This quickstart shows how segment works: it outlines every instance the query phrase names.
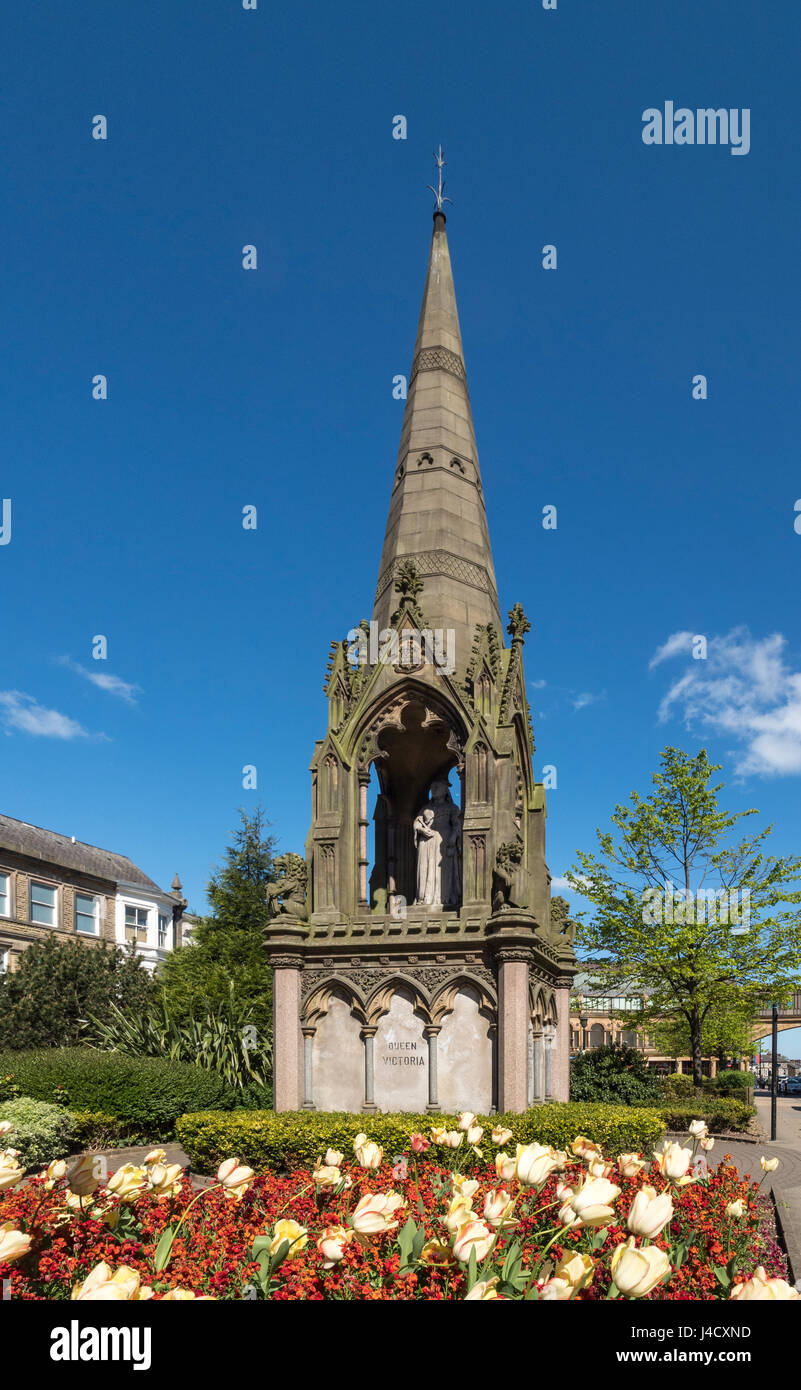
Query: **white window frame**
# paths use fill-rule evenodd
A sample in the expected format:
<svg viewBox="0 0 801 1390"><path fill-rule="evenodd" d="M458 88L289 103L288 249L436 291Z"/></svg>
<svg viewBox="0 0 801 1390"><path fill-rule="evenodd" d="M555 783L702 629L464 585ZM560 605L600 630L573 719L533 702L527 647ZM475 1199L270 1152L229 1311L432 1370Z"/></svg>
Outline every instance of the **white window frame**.
<svg viewBox="0 0 801 1390"><path fill-rule="evenodd" d="M29 909L30 915L29 919L34 925L56 929L59 925L59 900L58 885L45 879L31 878L29 882ZM36 920L33 913L34 901L33 893L36 886L43 887L53 891L54 896L52 907L54 916L52 922L44 922ZM37 904L37 906L50 906L50 904Z"/></svg>
<svg viewBox="0 0 801 1390"><path fill-rule="evenodd" d="M6 879L6 886L3 895L5 899L6 906L5 911L0 908L0 917L7 919L11 918L12 905L11 904L11 887L12 881L10 872L5 870L0 870L0 880Z"/></svg>
<svg viewBox="0 0 801 1390"><path fill-rule="evenodd" d="M83 936L99 936L99 899L97 895L87 892L80 891L76 889L75 894L75 926L76 934ZM89 900L93 903L93 927L92 932L81 930L78 925L79 912L78 909L78 898ZM81 913L80 916L89 916L85 913Z"/></svg>
<svg viewBox="0 0 801 1390"><path fill-rule="evenodd" d="M168 950L168 943L170 919L168 915L159 910L157 914L157 944L159 949L164 950ZM163 932L163 941L162 938L162 930ZM164 924L162 929L162 923Z"/></svg>
<svg viewBox="0 0 801 1390"><path fill-rule="evenodd" d="M149 932L151 909L140 904L124 902L123 907L123 921L126 944L129 940L127 934L128 930L135 930L135 936L131 939L138 945L147 944ZM129 911L136 914L137 920L135 924L128 924L127 915ZM145 918L144 930L141 928L138 920L139 914L144 914Z"/></svg>
<svg viewBox="0 0 801 1390"><path fill-rule="evenodd" d="M10 947L0 946L0 977L10 972Z"/></svg>

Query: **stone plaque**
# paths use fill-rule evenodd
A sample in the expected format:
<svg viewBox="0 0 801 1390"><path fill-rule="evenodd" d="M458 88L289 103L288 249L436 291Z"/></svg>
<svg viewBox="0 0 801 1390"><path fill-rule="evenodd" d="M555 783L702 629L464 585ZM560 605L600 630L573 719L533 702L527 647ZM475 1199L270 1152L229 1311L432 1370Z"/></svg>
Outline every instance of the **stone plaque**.
<svg viewBox="0 0 801 1390"><path fill-rule="evenodd" d="M425 1110L428 1098L428 1046L423 1034L423 1020L415 1014L412 996L403 991L393 995L389 1012L380 1019L374 1045L375 1100L378 1108L383 1111L398 1111L421 1112Z"/></svg>

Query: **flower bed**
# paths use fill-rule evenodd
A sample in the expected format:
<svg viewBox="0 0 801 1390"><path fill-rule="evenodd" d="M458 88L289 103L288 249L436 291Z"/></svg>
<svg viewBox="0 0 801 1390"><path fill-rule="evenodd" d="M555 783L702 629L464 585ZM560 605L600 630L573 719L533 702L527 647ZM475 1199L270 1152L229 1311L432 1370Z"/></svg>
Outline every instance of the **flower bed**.
<svg viewBox="0 0 801 1390"><path fill-rule="evenodd" d="M232 1158L221 1165L214 1186L194 1193L186 1176L156 1149L139 1168L127 1163L110 1178L90 1155L71 1167L57 1161L41 1176L26 1180L12 1148L0 1153L0 1279L9 1278L11 1298L27 1299L339 1299L751 1299L795 1299L781 1252L766 1230L767 1199L724 1161L714 1171L697 1162L714 1144L699 1123L686 1146L667 1142L647 1160L640 1153L608 1157L581 1135L564 1152L534 1142L507 1153L512 1132L497 1125L491 1136L467 1113L453 1130L435 1126L427 1135L409 1133L402 1160L386 1163L380 1146L361 1134L353 1141L353 1159L329 1150L311 1169L259 1177Z"/></svg>

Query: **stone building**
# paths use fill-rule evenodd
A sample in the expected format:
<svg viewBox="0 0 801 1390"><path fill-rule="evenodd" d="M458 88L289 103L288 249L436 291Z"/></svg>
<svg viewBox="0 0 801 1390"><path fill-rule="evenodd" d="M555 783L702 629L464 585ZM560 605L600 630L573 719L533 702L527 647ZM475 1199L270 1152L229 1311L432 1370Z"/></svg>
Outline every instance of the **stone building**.
<svg viewBox="0 0 801 1390"><path fill-rule="evenodd" d="M121 946L134 941L146 967L152 970L172 949L185 943L192 928L177 873L170 891L163 890L126 857L0 814L0 974L15 968L24 949L32 942L54 936L59 940L77 939L91 946L103 941Z"/></svg>
<svg viewBox="0 0 801 1390"><path fill-rule="evenodd" d="M265 940L274 972L276 1109L519 1111L545 1098L567 1099L569 1083L569 993L575 967L570 923L550 916L550 878L545 860L545 791L532 770L534 743L523 668L523 645L530 626L519 603L501 619L443 212L437 209L372 616L332 645L326 680L329 725L312 762L312 821L304 857L285 855L270 895L274 916Z"/></svg>

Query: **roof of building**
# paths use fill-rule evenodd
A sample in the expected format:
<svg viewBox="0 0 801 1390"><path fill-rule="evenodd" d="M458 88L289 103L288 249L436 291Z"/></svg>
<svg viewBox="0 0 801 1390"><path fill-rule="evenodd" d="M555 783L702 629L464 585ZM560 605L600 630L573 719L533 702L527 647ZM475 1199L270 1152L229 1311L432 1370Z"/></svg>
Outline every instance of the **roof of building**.
<svg viewBox="0 0 801 1390"><path fill-rule="evenodd" d="M42 861L118 883L135 885L152 890L167 898L175 899L177 895L161 888L126 856L88 844L43 828L0 814L0 847Z"/></svg>

